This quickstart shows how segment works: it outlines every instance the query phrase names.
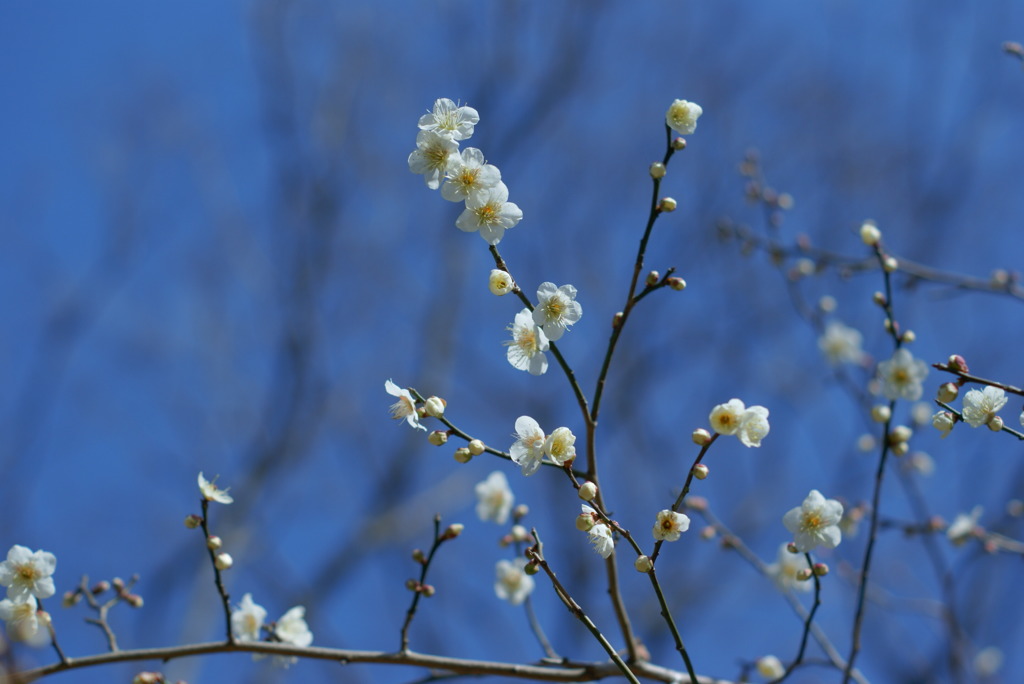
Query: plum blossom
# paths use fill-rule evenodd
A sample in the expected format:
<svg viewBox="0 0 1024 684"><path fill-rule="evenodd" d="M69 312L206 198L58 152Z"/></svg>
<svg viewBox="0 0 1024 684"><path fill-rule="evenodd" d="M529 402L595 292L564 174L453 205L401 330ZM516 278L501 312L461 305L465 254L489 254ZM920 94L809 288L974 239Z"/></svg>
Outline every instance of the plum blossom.
<svg viewBox="0 0 1024 684"><path fill-rule="evenodd" d="M878 373L882 382L881 392L890 400L901 399L915 401L919 399L923 392L922 382L928 373L927 365L922 361L914 358L912 354L905 348L901 348L896 351L891 359L880 363L878 367Z"/></svg>
<svg viewBox="0 0 1024 684"><path fill-rule="evenodd" d="M508 187L499 180L495 185L475 191L466 198L466 208L456 221L456 227L465 232L479 232L482 238L490 245L497 245L501 240L506 230L515 226L523 217L523 211L514 203L508 202Z"/></svg>
<svg viewBox="0 0 1024 684"><path fill-rule="evenodd" d="M560 427L555 430L546 438L543 448L544 453L555 463L559 465L564 465L573 461L576 456L576 452L574 444L576 439L575 435L566 427Z"/></svg>
<svg viewBox="0 0 1024 684"><path fill-rule="evenodd" d="M262 628L268 612L261 606L253 601L251 593L246 593L231 614L231 620L232 634L237 641L260 641Z"/></svg>
<svg viewBox="0 0 1024 684"><path fill-rule="evenodd" d="M949 435L956 423L955 417L951 412L945 411L936 412L932 417L932 424L941 434L941 438L945 438Z"/></svg>
<svg viewBox="0 0 1024 684"><path fill-rule="evenodd" d="M446 177L446 181L441 188L441 194L444 199L455 202L465 201L470 195L483 189L493 187L499 183L501 179L500 171L494 165L486 164L483 154L479 149L470 147L462 150L458 158L450 164Z"/></svg>
<svg viewBox="0 0 1024 684"><path fill-rule="evenodd" d="M736 435L745 446L752 447L759 447L762 439L769 433L770 427L767 420L769 413L767 409L761 406L754 406L747 408L741 400L734 398L727 402L714 407L709 417L710 426L718 433L724 435Z"/></svg>
<svg viewBox="0 0 1024 684"><path fill-rule="evenodd" d="M498 524L504 524L507 520L511 511L515 498L509 486L506 476L500 471L493 471L487 479L475 485L475 491L478 501L476 511L479 518L483 521L491 520Z"/></svg>
<svg viewBox="0 0 1024 684"><path fill-rule="evenodd" d="M961 545L967 541L973 536L979 520L984 509L980 506L975 506L969 514L965 513L958 514L946 530L947 538L955 545Z"/></svg>
<svg viewBox="0 0 1024 684"><path fill-rule="evenodd" d="M818 344L820 349L832 365L837 365L845 363L860 363L865 355L861 348L863 336L857 329L849 327L838 321L833 320L826 325L825 332L819 339Z"/></svg>
<svg viewBox="0 0 1024 684"><path fill-rule="evenodd" d="M223 504L229 504L233 502L233 497L227 493L227 488L221 488L216 485L216 477L211 481L207 481L201 471L197 479L198 487L203 498L207 501L215 502Z"/></svg>
<svg viewBox="0 0 1024 684"><path fill-rule="evenodd" d="M610 527L602 522L594 525L588 530L589 540L595 550L601 557L606 559L610 556L614 549L614 542Z"/></svg>
<svg viewBox="0 0 1024 684"><path fill-rule="evenodd" d="M544 352L549 349L548 339L542 329L536 325L529 309L525 308L516 315L513 324L508 328L512 334L512 340L502 343L508 347L507 356L509 363L519 370L526 370L533 375L540 375L546 372L548 366L548 362Z"/></svg>
<svg viewBox="0 0 1024 684"><path fill-rule="evenodd" d="M527 563L525 558L520 557L512 561L500 560L496 565L496 579L494 587L497 597L514 605L518 605L524 602L534 589L535 585L534 579L524 571Z"/></svg>
<svg viewBox="0 0 1024 684"><path fill-rule="evenodd" d="M997 413L1007 402L1005 391L999 387L987 386L983 390L971 389L964 397L963 401L964 407L962 413L963 419L974 428L987 424L995 417Z"/></svg>
<svg viewBox="0 0 1024 684"><path fill-rule="evenodd" d="M6 621L7 633L13 641L27 641L34 644L39 632L38 604L35 596L28 594L23 601L13 601L9 598L0 601L0 620Z"/></svg>
<svg viewBox="0 0 1024 684"><path fill-rule="evenodd" d="M418 123L420 130L429 131L455 141L467 139L473 135L475 125L479 122L478 112L474 108L466 106L459 106L449 98L440 98L435 101L432 111L422 116Z"/></svg>
<svg viewBox="0 0 1024 684"><path fill-rule="evenodd" d="M690 521L689 516L666 509L659 512L656 517L656 522L652 531L655 540L662 541L662 540L671 542L679 539L681 534L689 529Z"/></svg>
<svg viewBox="0 0 1024 684"><path fill-rule="evenodd" d="M784 515L783 522L787 529L794 534L794 542L798 552L805 553L819 546L834 548L840 543L842 535L839 526L843 511L843 505L833 499L825 499L818 490L811 490L801 506L793 508Z"/></svg>
<svg viewBox="0 0 1024 684"><path fill-rule="evenodd" d="M489 289L493 295L502 296L513 290L515 285L512 276L506 271L499 269L492 269L489 278Z"/></svg>
<svg viewBox="0 0 1024 684"><path fill-rule="evenodd" d="M408 163L410 170L414 173L423 175L428 189L437 190L448 171L461 159L458 153L458 144L449 138L430 130L422 130L418 133L416 142L417 148L408 156Z"/></svg>
<svg viewBox="0 0 1024 684"><path fill-rule="evenodd" d="M29 548L19 545L14 545L9 550L6 560L0 563L0 585L7 586L7 598L16 603L22 603L33 597L44 599L55 595L55 586L52 576L56 567L56 559L54 554L40 550L33 552Z"/></svg>
<svg viewBox="0 0 1024 684"><path fill-rule="evenodd" d="M426 431L426 427L420 424L419 418L414 399L409 391L399 387L389 379L385 383L385 389L387 393L399 399L390 408L391 417L395 419L400 419L404 418L409 425L417 429Z"/></svg>
<svg viewBox="0 0 1024 684"><path fill-rule="evenodd" d="M304 619L305 611L304 606L295 606L288 610L276 623L273 630L274 636L282 643L289 644L303 648L309 646L313 640L313 635ZM287 668L298 661L298 657L290 656L274 656L272 663L276 666Z"/></svg>
<svg viewBox="0 0 1024 684"><path fill-rule="evenodd" d="M781 590L790 589L806 592L811 590L812 583L797 580L797 574L802 571L810 569L805 556L800 553L793 553L788 550L788 543L782 543L777 552L776 562L768 565L766 569L767 573Z"/></svg>
<svg viewBox="0 0 1024 684"><path fill-rule="evenodd" d="M511 447L509 452L512 460L520 466L524 477L534 474L540 466L543 459L546 435L535 420L528 416L521 416L516 421L515 426L518 439Z"/></svg>
<svg viewBox="0 0 1024 684"><path fill-rule="evenodd" d="M676 99L670 106L666 114L666 124L673 130L681 134L686 135L692 134L695 130L697 119L701 116L703 111L701 107L695 103L689 102L685 100Z"/></svg>
<svg viewBox="0 0 1024 684"><path fill-rule="evenodd" d="M540 285L537 292L538 304L533 313L533 319L536 324L541 327L549 340L556 341L560 339L568 327L580 320L582 313L581 305L575 299L577 292L576 288L570 284L557 287L552 282L545 282Z"/></svg>

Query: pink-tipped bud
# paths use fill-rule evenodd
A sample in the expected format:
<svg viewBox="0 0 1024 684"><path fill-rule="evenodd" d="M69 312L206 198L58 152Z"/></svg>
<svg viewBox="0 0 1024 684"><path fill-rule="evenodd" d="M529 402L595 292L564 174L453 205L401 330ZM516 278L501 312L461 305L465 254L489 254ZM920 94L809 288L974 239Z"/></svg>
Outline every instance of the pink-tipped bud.
<svg viewBox="0 0 1024 684"><path fill-rule="evenodd" d="M686 289L687 285L686 281L682 278L673 276L673 277L668 278L667 283L670 288L676 291L682 291Z"/></svg>
<svg viewBox="0 0 1024 684"><path fill-rule="evenodd" d="M969 370L967 363L961 355L955 354L950 356L947 362L947 369L956 372L967 373Z"/></svg>
<svg viewBox="0 0 1024 684"><path fill-rule="evenodd" d="M827 564L820 562L813 564L813 573L819 577L827 575L829 572L829 567Z"/></svg>
<svg viewBox="0 0 1024 684"><path fill-rule="evenodd" d="M433 596L437 593L434 585L425 584L420 586L419 591L424 597L428 598Z"/></svg>
<svg viewBox="0 0 1024 684"><path fill-rule="evenodd" d="M695 478L699 480L703 480L707 478L709 474L709 468L704 464L697 464L692 468L692 472Z"/></svg>
<svg viewBox="0 0 1024 684"><path fill-rule="evenodd" d="M711 442L711 435L709 431L700 427L692 432L691 438L694 443L699 446L705 446Z"/></svg>
<svg viewBox="0 0 1024 684"><path fill-rule="evenodd" d="M645 282L648 287L652 287L658 284L660 280L660 274L657 270L653 270L648 273L646 277Z"/></svg>
<svg viewBox="0 0 1024 684"><path fill-rule="evenodd" d="M947 404L953 402L958 397L959 391L959 387L954 383L948 382L941 385L940 386L937 393L937 399L942 402Z"/></svg>
<svg viewBox="0 0 1024 684"><path fill-rule="evenodd" d="M194 514L191 514L185 517L184 523L187 529L195 529L200 527L203 521L202 517Z"/></svg>
<svg viewBox="0 0 1024 684"><path fill-rule="evenodd" d="M425 554L422 550L417 548L413 550L412 555L412 559L416 562L421 564L425 564L427 559Z"/></svg>
<svg viewBox="0 0 1024 684"><path fill-rule="evenodd" d="M447 540L456 538L461 534L464 529L464 525L460 523L455 523L449 525L443 534L442 538Z"/></svg>
<svg viewBox="0 0 1024 684"><path fill-rule="evenodd" d="M579 498L585 501L591 501L596 497L598 489L594 483L589 481L582 484L578 492Z"/></svg>

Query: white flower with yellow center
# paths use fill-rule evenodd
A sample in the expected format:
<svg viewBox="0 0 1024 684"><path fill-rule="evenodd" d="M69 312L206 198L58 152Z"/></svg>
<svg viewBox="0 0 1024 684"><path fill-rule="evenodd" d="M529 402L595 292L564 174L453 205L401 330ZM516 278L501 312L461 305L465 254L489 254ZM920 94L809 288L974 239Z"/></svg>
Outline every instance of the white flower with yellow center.
<svg viewBox="0 0 1024 684"><path fill-rule="evenodd" d="M508 187L500 181L492 187L480 189L467 197L465 209L456 221L456 227L465 232L479 232L482 238L491 245L497 245L501 240L505 230L515 226L523 217L523 213L517 205L508 201Z"/></svg>
<svg viewBox="0 0 1024 684"><path fill-rule="evenodd" d="M734 398L724 404L715 406L709 416L709 421L712 428L715 432L724 435L734 435L739 429L742 416L746 409L745 405L741 400Z"/></svg>
<svg viewBox="0 0 1024 684"><path fill-rule="evenodd" d="M393 419L405 419L408 424L414 428L426 431L426 427L420 424L417 410L414 399L409 391L398 386L389 379L385 383L385 389L387 393L398 398L398 401L391 405L390 412Z"/></svg>
<svg viewBox="0 0 1024 684"><path fill-rule="evenodd" d="M664 540L670 542L678 540L683 532L687 531L690 525L690 518L684 514L665 509L661 511L657 514L656 521L652 531L654 539L660 541Z"/></svg>
<svg viewBox="0 0 1024 684"><path fill-rule="evenodd" d="M538 304L533 312L534 323L542 327L549 340L558 341L569 326L579 321L582 314L582 307L575 299L577 292L576 288L568 284L557 288L552 282L545 282L540 285L537 292Z"/></svg>
<svg viewBox="0 0 1024 684"><path fill-rule="evenodd" d="M514 289L514 282L512 276L506 271L499 269L492 269L489 278L489 288L492 294L499 296L503 296Z"/></svg>
<svg viewBox="0 0 1024 684"><path fill-rule="evenodd" d="M574 445L576 438L574 434L566 427L559 427L546 438L543 449L553 462L559 465L563 465L574 460L576 456L576 451Z"/></svg>
<svg viewBox="0 0 1024 684"><path fill-rule="evenodd" d="M535 585L534 578L525 573L526 559L520 557L512 561L500 560L496 565L496 581L494 587L497 597L514 605L518 605L524 602L534 589Z"/></svg>
<svg viewBox="0 0 1024 684"><path fill-rule="evenodd" d="M761 441L770 431L768 420L769 411L763 406L752 406L745 410L740 417L739 426L735 434L746 447L760 447Z"/></svg>
<svg viewBox="0 0 1024 684"><path fill-rule="evenodd" d="M514 503L514 496L509 486L506 476L500 471L493 471L487 479L475 485L475 491L478 501L476 511L479 518L483 521L491 520L498 524L504 524L507 520Z"/></svg>
<svg viewBox="0 0 1024 684"><path fill-rule="evenodd" d="M836 365L847 363L860 363L864 354L861 347L862 343L862 334L854 328L849 327L838 321L833 320L828 323L822 336L818 341L818 346L831 364Z"/></svg>
<svg viewBox="0 0 1024 684"><path fill-rule="evenodd" d="M0 619L6 622L8 634L13 641L27 641L35 645L39 630L38 604L35 596L29 595L22 601L14 601L7 599L0 601Z"/></svg>
<svg viewBox="0 0 1024 684"><path fill-rule="evenodd" d="M799 552L806 553L819 546L834 548L840 543L842 537L839 525L843 512L843 506L838 501L831 499L826 500L818 490L811 490L800 507L795 507L785 514L783 522L787 529L794 534L794 544Z"/></svg>
<svg viewBox="0 0 1024 684"><path fill-rule="evenodd" d="M416 142L417 148L408 156L408 163L410 170L414 173L423 175L428 189L437 190L449 169L461 159L458 153L458 143L433 131L423 130L418 133Z"/></svg>
<svg viewBox="0 0 1024 684"><path fill-rule="evenodd" d="M494 187L501 179L500 171L494 166L486 163L482 152L476 148L467 148L461 152L457 161L453 162L446 173L446 181L441 189L442 197L448 201L459 202L464 201L472 194L486 188Z"/></svg>
<svg viewBox="0 0 1024 684"><path fill-rule="evenodd" d="M512 340L503 343L508 346L507 357L509 363L519 370L526 370L533 375L539 375L545 373L548 367L548 362L544 353L549 349L548 339L542 329L535 324L532 314L528 308L524 308L515 318L509 329L512 334Z"/></svg>
<svg viewBox="0 0 1024 684"><path fill-rule="evenodd" d="M14 545L9 550L6 561L0 562L0 585L7 586L7 597L16 603L26 602L30 597L47 598L55 594L55 586L52 576L56 567L56 559L54 554L40 550L33 552L29 548L19 545Z"/></svg>
<svg viewBox="0 0 1024 684"><path fill-rule="evenodd" d="M203 498L207 501L215 502L223 504L229 504L233 502L233 497L227 493L227 488L221 488L216 485L216 476L213 481L207 481L201 471L197 479L198 487Z"/></svg>
<svg viewBox="0 0 1024 684"><path fill-rule="evenodd" d="M465 140L473 135L475 125L479 122L478 112L474 108L466 106L459 106L449 98L440 98L435 101L432 111L422 116L418 123L420 129L433 132L452 140Z"/></svg>
<svg viewBox="0 0 1024 684"><path fill-rule="evenodd" d="M276 623L274 627L274 635L280 642L304 648L312 644L313 636L304 618L305 612L304 606L295 606L288 610ZM274 656L272 663L276 666L286 668L298 661L298 657L290 656Z"/></svg>
<svg viewBox="0 0 1024 684"><path fill-rule="evenodd" d="M689 102L685 100L677 99L670 106L666 114L666 123L673 130L681 134L686 135L692 134L695 130L697 119L701 116L703 111L701 107L695 103Z"/></svg>
<svg viewBox="0 0 1024 684"><path fill-rule="evenodd" d="M516 421L515 426L518 439L510 448L510 458L520 466L524 476L532 475L540 466L543 459L546 435L535 420L528 416L521 416Z"/></svg>
<svg viewBox="0 0 1024 684"><path fill-rule="evenodd" d="M919 399L923 392L922 383L928 373L927 365L922 361L914 358L912 354L905 348L901 348L896 351L891 359L880 363L878 367L878 373L882 382L881 390L884 396L891 400L900 399L915 401Z"/></svg>
<svg viewBox="0 0 1024 684"><path fill-rule="evenodd" d="M768 565L766 571L780 589L791 589L804 592L810 591L814 583L804 581L798 581L797 576L801 571L810 569L805 556L800 553L793 553L788 550L788 543L782 543L777 552L776 562Z"/></svg>
<svg viewBox="0 0 1024 684"><path fill-rule="evenodd" d="M964 396L963 403L964 407L962 413L963 419L973 427L979 427L988 424L997 413L1007 402L1005 391L1000 388L987 386L982 390L972 389Z"/></svg>
<svg viewBox="0 0 1024 684"><path fill-rule="evenodd" d="M262 628L268 612L261 606L254 602L250 593L246 593L231 615L231 622L232 634L237 641L260 641Z"/></svg>
<svg viewBox="0 0 1024 684"><path fill-rule="evenodd" d="M606 559L611 555L614 550L614 541L610 527L606 524L602 523L595 523L587 532L589 536L589 540L595 550L601 557ZM594 510L584 505L584 509Z"/></svg>

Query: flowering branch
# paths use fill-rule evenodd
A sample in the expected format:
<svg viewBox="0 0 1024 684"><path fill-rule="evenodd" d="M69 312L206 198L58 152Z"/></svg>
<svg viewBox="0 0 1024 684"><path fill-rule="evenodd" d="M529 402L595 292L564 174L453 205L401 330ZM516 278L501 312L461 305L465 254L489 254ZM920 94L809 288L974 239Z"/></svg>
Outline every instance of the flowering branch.
<svg viewBox="0 0 1024 684"><path fill-rule="evenodd" d="M199 523L207 542L206 547L214 572L215 584L221 599L225 615L227 640L229 644L234 642L235 638L232 629L230 599L222 580L221 570L230 567L230 555L217 553L217 547L209 542L211 535L208 524L208 511L210 500L205 497L201 500L202 512ZM228 560L224 561L225 555Z"/></svg>
<svg viewBox="0 0 1024 684"><path fill-rule="evenodd" d="M413 597L400 633L400 652L407 652L409 642L408 631L416 611L421 596L431 597L435 592L434 587L425 583L427 573L435 554L442 544L459 536L462 530L462 525L458 524L449 525L442 534L440 529L441 517L437 513L434 518L434 539L430 550L425 557L419 550L414 551L413 558L422 565L419 580L410 579L407 583L407 588L413 592Z"/></svg>

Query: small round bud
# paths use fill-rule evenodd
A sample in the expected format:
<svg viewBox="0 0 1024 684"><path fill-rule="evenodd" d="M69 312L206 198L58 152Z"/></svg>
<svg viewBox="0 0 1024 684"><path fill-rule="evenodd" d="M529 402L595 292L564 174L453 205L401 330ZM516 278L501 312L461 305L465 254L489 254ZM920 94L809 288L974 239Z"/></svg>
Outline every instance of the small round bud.
<svg viewBox="0 0 1024 684"><path fill-rule="evenodd" d="M965 373L969 371L968 366L964 358L960 355L955 354L950 356L947 363L947 368L950 370Z"/></svg>
<svg viewBox="0 0 1024 684"><path fill-rule="evenodd" d="M805 581L809 580L812 576L812 570L809 568L803 568L796 573L795 577L797 581Z"/></svg>
<svg viewBox="0 0 1024 684"><path fill-rule="evenodd" d="M940 386L937 393L937 399L942 402L947 404L953 402L957 397L959 393L959 387L954 383L948 382L941 385Z"/></svg>
<svg viewBox="0 0 1024 684"><path fill-rule="evenodd" d="M211 550L216 550L220 549L223 545L222 539L218 536L214 535L210 535L207 539L206 546Z"/></svg>
<svg viewBox="0 0 1024 684"><path fill-rule="evenodd" d="M405 583L405 586L408 590L413 591L418 591L420 584L414 579L409 578Z"/></svg>
<svg viewBox="0 0 1024 684"><path fill-rule="evenodd" d="M518 504L513 510L512 514L514 520L520 520L528 515L529 511L529 507L525 504Z"/></svg>
<svg viewBox="0 0 1024 684"><path fill-rule="evenodd" d="M457 537L461 534L464 529L464 525L460 523L454 523L450 524L442 535L444 539L453 539Z"/></svg>
<svg viewBox="0 0 1024 684"><path fill-rule="evenodd" d="M144 604L144 600L140 595L136 594L128 594L124 596L124 600L133 608L141 608Z"/></svg>
<svg viewBox="0 0 1024 684"><path fill-rule="evenodd" d="M792 195L788 193L781 193L777 198L776 205L783 210L788 210L793 208L795 201Z"/></svg>
<svg viewBox="0 0 1024 684"><path fill-rule="evenodd" d="M677 137L672 140L671 145L673 149L678 151L686 148L687 143L685 139L681 137Z"/></svg>
<svg viewBox="0 0 1024 684"><path fill-rule="evenodd" d="M676 291L683 291L687 286L686 282L683 278L675 276L668 278L667 283L670 288Z"/></svg>
<svg viewBox="0 0 1024 684"><path fill-rule="evenodd" d="M90 589L90 593L94 595L98 595L102 594L107 591L111 589L111 583L105 580L98 582Z"/></svg>
<svg viewBox="0 0 1024 684"><path fill-rule="evenodd" d="M80 602L82 595L80 591L75 591L69 590L62 595L62 607L71 607Z"/></svg>
<svg viewBox="0 0 1024 684"><path fill-rule="evenodd" d="M876 305L884 307L888 301L885 296L881 291L877 291L872 295L872 300Z"/></svg>
<svg viewBox="0 0 1024 684"><path fill-rule="evenodd" d="M424 409L427 415L437 418L443 416L446 404L446 400L435 396L431 396L424 402Z"/></svg>
<svg viewBox="0 0 1024 684"><path fill-rule="evenodd" d="M222 552L215 556L215 565L217 569L223 571L229 569L233 566L233 559L229 553Z"/></svg>
<svg viewBox="0 0 1024 684"><path fill-rule="evenodd" d="M454 459L458 462L464 464L469 462L472 458L472 454L467 447L461 447L456 449L454 453Z"/></svg>
<svg viewBox="0 0 1024 684"><path fill-rule="evenodd" d="M896 456L902 456L908 453L909 449L909 446L907 442L896 442L898 443L893 443L890 447L891 452Z"/></svg>
<svg viewBox="0 0 1024 684"><path fill-rule="evenodd" d="M414 561L422 564L426 562L426 555L422 550L417 548L418 549L414 549L411 555Z"/></svg>
<svg viewBox="0 0 1024 684"><path fill-rule="evenodd" d="M697 464L692 468L692 472L695 478L699 480L703 480L707 478L709 474L709 468L704 464Z"/></svg>
<svg viewBox="0 0 1024 684"><path fill-rule="evenodd" d="M675 199L670 197L665 197L660 200L658 205L658 209L663 212L670 212L675 211L677 207L677 203Z"/></svg>
<svg viewBox="0 0 1024 684"><path fill-rule="evenodd" d="M649 170L650 176L654 179L658 179L662 178L666 175L667 171L665 165L661 162L655 162L650 165Z"/></svg>
<svg viewBox="0 0 1024 684"><path fill-rule="evenodd" d="M591 501L597 496L597 485L589 481L582 484L578 492L579 498L585 501Z"/></svg>
<svg viewBox="0 0 1024 684"><path fill-rule="evenodd" d="M653 563L647 555L641 555L634 562L635 569L639 572L644 573L649 573L653 568Z"/></svg>
<svg viewBox="0 0 1024 684"><path fill-rule="evenodd" d="M898 262L895 258L890 256L886 256L883 260L882 264L884 270L888 273L892 273L898 270Z"/></svg>
<svg viewBox="0 0 1024 684"><path fill-rule="evenodd" d="M878 245L881 239L881 232L873 221L867 220L862 225L860 229L860 237L865 244L872 247Z"/></svg>
<svg viewBox="0 0 1024 684"><path fill-rule="evenodd" d="M648 287L652 287L658 284L660 280L660 276L659 271L653 270L648 273L646 277L645 282Z"/></svg>
<svg viewBox="0 0 1024 684"><path fill-rule="evenodd" d="M835 311L837 307L837 302L835 298L829 295L825 295L820 298L818 304L818 308L825 313L831 313Z"/></svg>
<svg viewBox="0 0 1024 684"><path fill-rule="evenodd" d="M706 498L701 496L688 496L684 503L686 507L691 510L700 512L708 509L708 502Z"/></svg>
<svg viewBox="0 0 1024 684"><path fill-rule="evenodd" d="M510 531L510 535L513 541L518 543L533 541L530 533L523 525L513 525Z"/></svg>
<svg viewBox="0 0 1024 684"><path fill-rule="evenodd" d="M888 332L892 332L894 328L892 320L887 317L883 321L883 325L884 329Z"/></svg>
<svg viewBox="0 0 1024 684"><path fill-rule="evenodd" d="M802 258L797 261L795 267L796 271L799 276L805 277L813 275L816 271L817 267L813 260L806 258Z"/></svg>
<svg viewBox="0 0 1024 684"><path fill-rule="evenodd" d="M514 286L514 281L509 273L500 269L493 269L490 274L489 281L489 289L493 295L502 296L513 290Z"/></svg>
<svg viewBox="0 0 1024 684"><path fill-rule="evenodd" d="M435 446L441 446L447 443L448 439L448 432L441 430L430 431L427 438L429 443Z"/></svg>
<svg viewBox="0 0 1024 684"><path fill-rule="evenodd" d="M986 424L989 429L993 431L997 432L1002 430L1004 426L1004 422L1001 416L996 415L991 418Z"/></svg>
<svg viewBox="0 0 1024 684"><path fill-rule="evenodd" d="M593 528L595 523L592 514L588 513L581 513L576 519L575 525L578 530L586 532Z"/></svg>
<svg viewBox="0 0 1024 684"><path fill-rule="evenodd" d="M903 425L898 425L891 430L890 437L890 442L894 444L897 443L904 443L908 441L913 434L913 429Z"/></svg>
<svg viewBox="0 0 1024 684"><path fill-rule="evenodd" d="M1019 517L1024 516L1024 501L1017 499L1012 499L1007 502L1006 509L1007 514L1012 517Z"/></svg>
<svg viewBox="0 0 1024 684"><path fill-rule="evenodd" d="M184 524L188 529L195 529L201 526L203 520L199 515L191 514L185 517Z"/></svg>
<svg viewBox="0 0 1024 684"><path fill-rule="evenodd" d="M113 586L116 591L120 593L125 589L125 582L119 577L114 577L111 581L107 586ZM104 584L102 582L98 584Z"/></svg>
<svg viewBox="0 0 1024 684"><path fill-rule="evenodd" d="M524 566L524 570L525 574L530 575L536 575L539 571L539 564L535 561L531 561Z"/></svg>
<svg viewBox="0 0 1024 684"><path fill-rule="evenodd" d="M701 530L700 534L700 538L704 540L710 540L714 538L717 533L714 527L710 526L706 526Z"/></svg>
<svg viewBox="0 0 1024 684"><path fill-rule="evenodd" d="M697 445L703 447L710 443L711 439L711 436L708 430L701 428L694 430L691 436L693 442Z"/></svg>
<svg viewBox="0 0 1024 684"><path fill-rule="evenodd" d="M623 312L617 312L613 317L612 322L612 326L614 330L620 327L624 318Z"/></svg>
<svg viewBox="0 0 1024 684"><path fill-rule="evenodd" d="M435 586L427 584L423 584L419 589L419 591L424 597L428 598L434 596L436 592Z"/></svg>
<svg viewBox="0 0 1024 684"><path fill-rule="evenodd" d="M814 575L820 576L826 576L829 572L829 567L827 564L820 562L813 564L813 571Z"/></svg>
<svg viewBox="0 0 1024 684"><path fill-rule="evenodd" d="M481 440L477 439L473 439L466 445L472 456L477 456L485 452L485 444Z"/></svg>
<svg viewBox="0 0 1024 684"><path fill-rule="evenodd" d="M791 543L788 543L786 548L789 553L795 554L799 553L799 552L794 542L789 542Z"/></svg>
<svg viewBox="0 0 1024 684"><path fill-rule="evenodd" d="M889 406L880 404L872 407L871 416L874 421L880 423L884 423L890 420L891 416L891 410Z"/></svg>
<svg viewBox="0 0 1024 684"><path fill-rule="evenodd" d="M758 659L755 664L756 671L763 677L770 680L775 680L785 675L785 669L778 657L771 655L767 655Z"/></svg>
<svg viewBox="0 0 1024 684"><path fill-rule="evenodd" d="M905 343L912 343L916 341L916 334L911 330L907 330L902 333L901 339Z"/></svg>

